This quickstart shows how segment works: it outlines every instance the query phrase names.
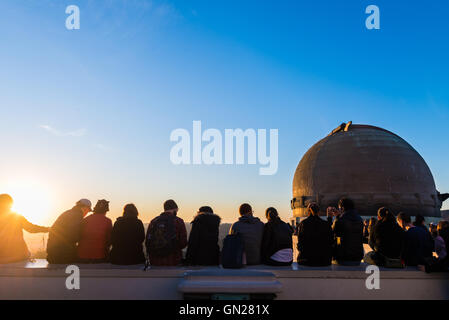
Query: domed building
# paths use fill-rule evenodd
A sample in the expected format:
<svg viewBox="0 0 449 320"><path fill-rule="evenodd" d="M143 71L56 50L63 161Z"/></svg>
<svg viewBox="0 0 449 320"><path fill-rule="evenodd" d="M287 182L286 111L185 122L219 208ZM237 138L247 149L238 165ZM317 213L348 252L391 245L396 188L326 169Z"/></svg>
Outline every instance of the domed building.
<svg viewBox="0 0 449 320"><path fill-rule="evenodd" d="M353 200L360 215L367 216L375 216L379 207L387 206L396 214L403 211L413 216L419 214L430 217L441 217L440 208L447 195L440 195L436 188L432 173L424 160L416 150L402 138L391 132L375 126L354 124L350 122L341 125L309 149L298 164L293 181L293 197L291 205L295 217L303 217L307 215L306 208L310 202L317 202L325 215L327 206L336 206L339 199L343 197L347 197Z"/></svg>

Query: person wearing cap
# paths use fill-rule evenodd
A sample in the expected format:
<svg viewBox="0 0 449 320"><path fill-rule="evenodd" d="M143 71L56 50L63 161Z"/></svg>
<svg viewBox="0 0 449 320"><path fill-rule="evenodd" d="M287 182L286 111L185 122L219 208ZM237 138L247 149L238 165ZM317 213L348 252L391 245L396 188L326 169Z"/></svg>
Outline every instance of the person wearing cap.
<svg viewBox="0 0 449 320"><path fill-rule="evenodd" d="M219 235L219 227L221 219L218 215L214 214L213 209L208 206L201 206L199 209L197 214L191 223L192 226L188 242L188 246L186 256L186 265L219 265L219 259L220 251L218 243Z"/></svg>
<svg viewBox="0 0 449 320"><path fill-rule="evenodd" d="M61 214L52 226L50 230L47 245L47 261L51 264L69 264L77 261L77 244L80 240L81 236L81 228L83 219L88 213L92 211L91 207L92 205L90 201L86 199L82 199L77 202L73 208Z"/></svg>
<svg viewBox="0 0 449 320"><path fill-rule="evenodd" d="M83 219L81 227L81 237L77 249L79 261L83 263L104 263L108 261L111 234L112 228L112 221L106 217L106 214L109 210L109 201L102 199L104 200L99 200L93 210L93 214L90 215Z"/></svg>
<svg viewBox="0 0 449 320"><path fill-rule="evenodd" d="M26 260L30 258L30 253L23 237L23 230L32 233L44 233L48 232L49 228L32 224L27 219L20 215L11 211L13 205L13 201L12 197L6 194L0 194L0 264L17 262Z"/></svg>
<svg viewBox="0 0 449 320"><path fill-rule="evenodd" d="M175 201L170 199L163 204L164 212L152 220L148 228L145 242L147 250L150 265L157 266L176 266L181 264L182 260L182 251L187 245L187 234L185 224L182 218L177 217L178 207Z"/></svg>

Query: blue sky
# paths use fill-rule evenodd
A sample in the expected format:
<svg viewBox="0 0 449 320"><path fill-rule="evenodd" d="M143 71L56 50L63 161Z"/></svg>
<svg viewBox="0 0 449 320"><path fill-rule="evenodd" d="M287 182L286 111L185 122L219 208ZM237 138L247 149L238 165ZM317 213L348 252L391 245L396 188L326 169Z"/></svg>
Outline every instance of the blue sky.
<svg viewBox="0 0 449 320"><path fill-rule="evenodd" d="M70 0L5 0L0 2L0 109L3 121L0 130L4 152L0 161L0 190L5 193L16 180L47 190L51 203L46 216L32 216L37 223L48 223L80 197L111 199L111 216L116 218L127 201L136 203L145 222L160 212L162 203L167 198L175 198L181 207L180 216L189 221L199 206L209 204L227 221L235 220L239 203L246 201L254 205L256 215L262 217L265 207L276 206L285 220L291 216L289 205L294 169L306 150L342 122L350 121L380 126L399 134L421 153L432 170L438 190L449 192L448 146L449 126L449 38L448 1L436 0L429 3L409 1L220 1ZM191 129L193 120L201 120L204 128L252 128L279 129L279 170L275 176L258 176L258 166L174 166L170 161L170 132L177 128ZM70 31L65 28L65 7L73 4L79 6L81 13L81 29ZM373 3L380 8L380 30L367 30L365 8Z"/></svg>

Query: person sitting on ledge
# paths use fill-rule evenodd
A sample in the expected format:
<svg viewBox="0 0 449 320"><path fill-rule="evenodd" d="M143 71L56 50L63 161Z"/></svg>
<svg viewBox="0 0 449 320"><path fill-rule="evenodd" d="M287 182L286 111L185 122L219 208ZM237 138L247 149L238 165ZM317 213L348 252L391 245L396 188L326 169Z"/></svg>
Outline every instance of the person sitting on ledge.
<svg viewBox="0 0 449 320"><path fill-rule="evenodd" d="M157 266L176 266L181 264L182 260L182 251L187 245L187 234L185 224L182 218L177 217L178 207L174 200L167 200L164 204L164 212L162 213L151 221L147 231L146 242L145 241L150 265Z"/></svg>
<svg viewBox="0 0 449 320"><path fill-rule="evenodd" d="M112 227L112 221L105 216L109 209L109 202L105 200L99 200L94 208L92 216L90 215L83 219L81 229L81 238L78 245L78 257L80 262L85 263L103 263L108 262L110 242Z"/></svg>
<svg viewBox="0 0 449 320"><path fill-rule="evenodd" d="M17 262L26 260L30 258L30 253L23 237L23 230L32 233L44 233L48 232L49 228L35 225L29 222L22 216L11 211L13 204L13 199L8 194L1 194L0 197L0 264Z"/></svg>
<svg viewBox="0 0 449 320"><path fill-rule="evenodd" d="M80 199L73 208L61 214L50 229L47 247L47 261L51 264L69 264L75 262L77 259L77 243L79 242L81 234L81 226L83 218L90 212L92 211L90 201L86 199Z"/></svg>
<svg viewBox="0 0 449 320"><path fill-rule="evenodd" d="M298 224L298 241L297 246L299 254L298 255L298 264L310 266L329 266L332 262L332 252L333 236L330 224L319 217L320 209L316 203L309 204L307 210L309 216Z"/></svg>
<svg viewBox="0 0 449 320"><path fill-rule="evenodd" d="M143 242L145 238L145 229L143 223L138 217L139 214L135 204L127 204L124 208L122 217L118 217L112 229L111 236L111 243L112 247L110 253L110 263L118 265L127 265L142 264L145 262L145 258L143 248Z"/></svg>
<svg viewBox="0 0 449 320"><path fill-rule="evenodd" d="M261 249L261 258L263 264L274 266L288 266L292 264L293 260L293 249L292 238L293 230L291 226L281 220L276 209L272 207L266 209L266 217L268 221L264 226Z"/></svg>
<svg viewBox="0 0 449 320"><path fill-rule="evenodd" d="M341 265L355 266L360 264L364 254L363 245L363 220L355 210L353 201L343 197L338 204L339 210L335 211L335 215L336 217L332 227L334 238L334 249L333 256L337 263Z"/></svg>
<svg viewBox="0 0 449 320"><path fill-rule="evenodd" d="M429 272L427 273L434 272L449 272L449 257L448 253L449 249L449 222L444 220L440 220L437 226L437 235L435 238L435 251L437 255L437 259L433 258L431 262L425 266L424 271Z"/></svg>
<svg viewBox="0 0 449 320"><path fill-rule="evenodd" d="M219 261L220 251L218 243L219 235L219 227L221 219L218 215L214 214L212 208L208 206L199 207L198 213L194 218L194 219L191 223L192 226L188 242L188 247L186 255L186 265L219 265Z"/></svg>
<svg viewBox="0 0 449 320"><path fill-rule="evenodd" d="M434 247L433 239L431 239L430 233L422 227L417 227L412 224L410 216L404 212L398 213L397 219L399 226L405 231L404 236L403 244L401 252L401 258L406 266L417 266L421 265L423 266L429 263L432 259Z"/></svg>
<svg viewBox="0 0 449 320"><path fill-rule="evenodd" d="M401 228L397 223L394 216L387 207L383 207L378 210L378 221L371 232L369 238L369 244L373 251L367 253L364 258L365 263L381 266L402 268L402 264L400 258L404 231Z"/></svg>
<svg viewBox="0 0 449 320"><path fill-rule="evenodd" d="M240 233L243 239L244 245L244 264L249 265L257 265L261 263L261 252L262 238L264 230L264 223L258 218L253 216L253 212L252 208L249 204L245 203L240 206L239 211L240 216L239 220L232 225L230 229L229 234L233 234Z"/></svg>

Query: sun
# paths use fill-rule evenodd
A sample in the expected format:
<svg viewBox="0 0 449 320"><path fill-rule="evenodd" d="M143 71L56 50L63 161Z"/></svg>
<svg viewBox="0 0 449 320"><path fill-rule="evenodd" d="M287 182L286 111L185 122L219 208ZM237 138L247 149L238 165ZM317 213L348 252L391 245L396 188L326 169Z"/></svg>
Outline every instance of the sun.
<svg viewBox="0 0 449 320"><path fill-rule="evenodd" d="M16 183L8 187L7 193L11 195L14 201L12 211L24 216L28 220L32 223L37 224L45 224L50 216L51 204L51 200L50 193L44 185L33 181L28 181L24 182Z"/></svg>

